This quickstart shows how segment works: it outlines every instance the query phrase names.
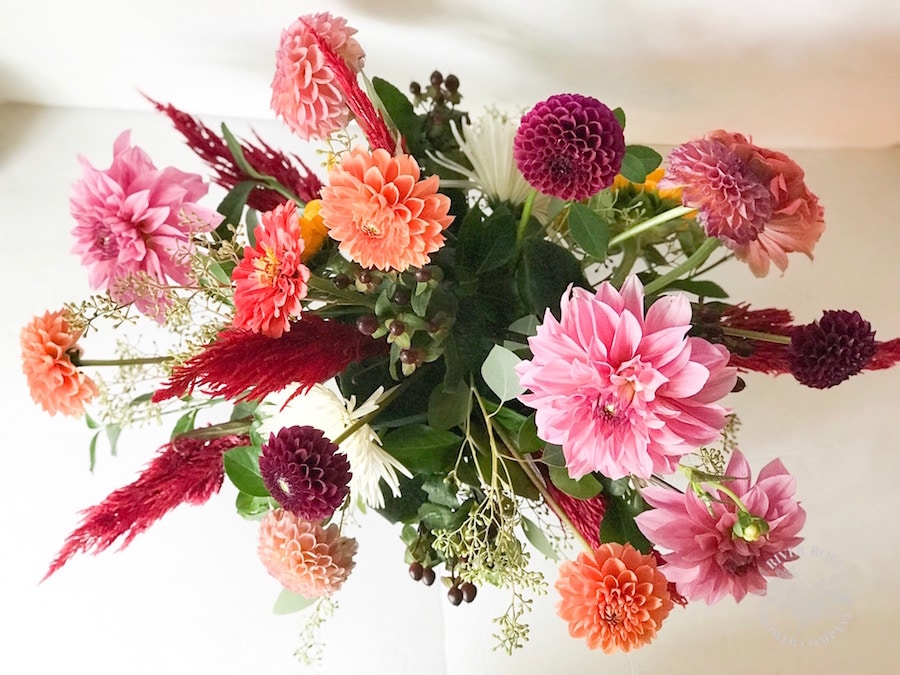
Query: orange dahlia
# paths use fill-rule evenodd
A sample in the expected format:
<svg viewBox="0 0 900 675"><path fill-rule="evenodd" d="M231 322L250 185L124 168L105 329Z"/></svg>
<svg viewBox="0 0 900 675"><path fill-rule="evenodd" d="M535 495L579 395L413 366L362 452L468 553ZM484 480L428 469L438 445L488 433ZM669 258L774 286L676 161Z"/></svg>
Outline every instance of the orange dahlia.
<svg viewBox="0 0 900 675"><path fill-rule="evenodd" d="M259 537L258 554L266 569L287 589L308 598L316 598L330 595L340 588L355 565L353 558L357 550L357 540L341 536L338 526L333 523L325 528L316 523L302 519L283 509L268 512L261 522Z"/></svg>
<svg viewBox="0 0 900 675"><path fill-rule="evenodd" d="M620 649L627 652L650 642L673 606L666 577L659 571L654 556L641 554L629 544L607 543L594 550L591 554L581 553L576 560L563 563L556 587L562 598L557 607L558 615L569 623L569 632L572 637L585 638L590 649L601 647L606 654Z"/></svg>
<svg viewBox="0 0 900 675"><path fill-rule="evenodd" d="M85 404L99 393L95 382L79 371L72 361L73 355L78 353L77 343L82 331L73 331L64 311L55 311L36 317L22 329L20 336L23 372L26 376L30 393L35 402L52 415L58 412L66 415L77 416L83 414Z"/></svg>
<svg viewBox="0 0 900 675"><path fill-rule="evenodd" d="M402 271L411 266L420 267L430 262L429 254L439 250L444 242L443 230L454 220L448 213L450 202L448 197L437 192L439 180L435 175L420 181L420 167L411 155L393 156L384 149L368 150L358 147L344 155L340 164L329 173L329 184L323 189L321 214L332 238L338 241L340 252L364 267Z"/></svg>

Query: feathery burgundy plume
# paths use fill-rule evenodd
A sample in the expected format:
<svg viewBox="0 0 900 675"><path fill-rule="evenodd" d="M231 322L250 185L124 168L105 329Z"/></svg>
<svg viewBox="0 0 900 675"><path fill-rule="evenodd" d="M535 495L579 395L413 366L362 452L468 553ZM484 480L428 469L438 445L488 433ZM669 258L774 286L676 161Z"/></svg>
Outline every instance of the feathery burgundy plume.
<svg viewBox="0 0 900 675"><path fill-rule="evenodd" d="M344 96L346 102L369 143L372 149L383 148L393 155L396 148L396 143L382 117L376 110L370 99L362 90L357 83L355 75L346 63L331 47L328 41L315 31L308 22L303 21L304 25L315 38L328 66L332 70L336 82Z"/></svg>
<svg viewBox="0 0 900 675"><path fill-rule="evenodd" d="M120 549L124 549L132 540L168 512L183 503L202 504L218 491L223 481L224 473L222 454L232 448L249 444L249 437L240 435L227 435L211 439L185 436L176 438L162 447L159 452L135 482L115 491L99 504L83 511L82 524L71 533L42 580L46 580L78 552L91 552L95 555L103 551L124 535Z"/></svg>
<svg viewBox="0 0 900 675"><path fill-rule="evenodd" d="M159 111L166 114L180 133L184 136L189 147L216 172L213 177L214 182L229 190L244 180L253 180L236 164L224 139L193 116L176 108L170 104L165 105L145 96ZM295 155L291 158L265 143L255 133L258 146L245 141L240 142L247 163L261 174L274 178L305 203L318 198L322 185L317 176ZM257 186L250 193L246 203L252 208L262 212L271 210L287 200L282 195L270 189Z"/></svg>
<svg viewBox="0 0 900 675"><path fill-rule="evenodd" d="M726 308L722 313L720 323L722 328L733 328L789 337L793 329L791 313L787 310L770 308L752 311L746 303ZM729 364L745 371L753 371L776 375L790 372L787 345L763 340L746 339L752 350L747 356L732 351Z"/></svg>
<svg viewBox="0 0 900 675"><path fill-rule="evenodd" d="M321 318L314 314L304 314L302 319L291 323L291 328L279 338L273 338L244 329L227 328L200 353L174 369L169 381L153 395L156 402L183 395L201 385L208 394L239 400L259 400L292 384L299 384L294 396L339 374L350 364L388 352L387 342L363 335L355 326Z"/></svg>

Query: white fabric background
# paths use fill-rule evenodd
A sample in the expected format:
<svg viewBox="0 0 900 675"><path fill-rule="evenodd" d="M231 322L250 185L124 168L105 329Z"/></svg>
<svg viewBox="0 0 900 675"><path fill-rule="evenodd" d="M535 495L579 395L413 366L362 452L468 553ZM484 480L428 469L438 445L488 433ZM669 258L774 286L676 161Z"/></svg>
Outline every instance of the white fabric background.
<svg viewBox="0 0 900 675"><path fill-rule="evenodd" d="M166 436L166 429L128 430L114 459L101 448L95 474L87 473L88 430L79 422L47 417L29 401L18 360L18 331L31 316L88 294L85 274L70 251L69 187L79 177L78 154L107 167L114 138L126 127L159 165L204 172L163 116L149 113L134 88L202 114L211 127L224 117L239 134L254 130L291 152L301 147L267 112L271 57L279 30L299 12L330 8L351 18L369 54L367 72L401 84L437 68L458 73L471 108L500 100L527 105L555 91L576 90L627 108L629 141L677 143L717 126L753 134L757 141L789 151L807 170L808 183L824 204L828 226L812 263L794 256L786 275L757 280L736 263L718 276L738 301L792 309L799 321L813 320L825 308L857 308L872 322L882 340L900 335L897 270L900 164L898 108L897 9L857 2L851 15L834 3L679 3L666 11L649 3L564 3L524 9L515 4L371 2L267 3L266 7L192 0L146 4L4 2L0 4L0 140L0 216L4 241L0 377L5 454L1 595L7 626L0 639L0 672L176 673L304 672L291 657L301 619L270 614L278 589L255 558L255 526L234 515L229 488L202 507L180 507L123 551L75 559L46 583L36 585L83 509L132 480ZM503 613L507 595L483 589L473 605L451 608L436 585L429 589L408 580L397 531L375 514L361 519L359 564L338 598L341 608L325 630L327 650L321 673L424 673L688 673L716 669L734 672L893 672L898 657L897 558L900 458L895 436L898 370L866 374L827 392L809 391L788 379L749 375L747 391L729 399L742 417L741 445L756 470L778 455L795 475L808 518L806 555L795 565L796 581L774 583L769 598L674 610L654 644L630 655L603 656L571 638L553 612L554 594L535 600L530 645L512 657L493 652L491 617ZM104 357L104 343L88 344L89 356ZM538 562L553 584L555 564ZM801 647L800 640L824 636L821 644Z"/></svg>

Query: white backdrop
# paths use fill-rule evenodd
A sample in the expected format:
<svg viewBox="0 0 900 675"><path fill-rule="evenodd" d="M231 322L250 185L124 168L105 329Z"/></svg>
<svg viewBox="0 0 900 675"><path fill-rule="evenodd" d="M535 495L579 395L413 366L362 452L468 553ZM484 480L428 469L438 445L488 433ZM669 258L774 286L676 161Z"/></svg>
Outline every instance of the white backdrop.
<svg viewBox="0 0 900 675"><path fill-rule="evenodd" d="M2 280L2 418L6 443L5 504L0 523L4 551L0 592L9 627L0 639L0 672L189 673L304 672L291 657L302 619L270 613L279 588L256 561L254 525L235 516L228 488L204 507L180 507L123 551L75 559L44 584L37 584L82 510L133 479L166 436L164 428L125 432L115 459L101 449L95 474L87 472L88 430L79 422L47 417L30 402L18 367L18 331L30 317L88 293L85 274L70 251L68 190L79 174L77 153L107 167L114 138L127 127L158 164L203 172L164 117L141 111L133 86L205 116L212 127L224 116L238 133L253 128L286 150L298 146L265 110L271 51L280 28L298 12L324 9L327 3L269 3L264 11L243 3L180 2L153 2L154 12L131 24L135 10L99 1L76 4L91 21L72 31L76 7L67 3L20 3L0 2L1 99L96 108L56 109L10 103L0 106L0 223L6 239ZM630 655L604 656L571 639L553 611L554 594L535 600L532 641L512 658L493 652L491 618L505 611L506 595L483 590L473 605L451 608L437 587L427 588L409 581L396 531L375 514L360 521L358 566L338 597L341 607L324 632L327 652L321 673L419 674L590 672L688 673L715 668L735 672L892 672L898 657L898 531L900 456L894 429L900 370L869 373L824 393L806 390L789 379L750 375L748 390L730 398L742 418L741 445L756 469L778 455L798 479L798 493L809 515L796 581L774 583L769 598L674 610L654 644ZM403 1L331 3L370 31L360 36L370 53L368 74L388 74L398 83L426 76L434 66L457 72L474 106L507 97L527 104L555 90L551 84L601 97L611 86L629 114L629 140L676 142L719 126L748 133L782 149L808 145L849 146L842 149L792 151L825 207L828 226L813 263L794 257L786 275L757 280L737 264L719 275L734 297L760 306L790 307L803 322L827 308L857 308L872 322L882 340L900 335L900 301L896 296L900 209L893 192L900 179L900 149L848 149L897 141L896 76L896 46L881 39L897 19L888 12L876 27L864 12L846 23L846 43L869 54L853 83L828 87L814 68L788 106L770 87L784 72L730 82L723 66L736 64L744 42L785 39L791 69L810 64L789 49L826 50L819 31L837 25L836 10L791 20L793 33L762 18L769 4L759 2L752 17L690 16L691 2L665 15L645 3L591 10L597 30L622 48L638 28L660 49L680 47L696 72L672 74L677 58L655 53L656 67L619 58L612 68L586 68L585 54L612 48L589 40L590 28L575 21L548 24L538 8L527 15L504 3L449 16L461 4L436 2L412 15ZM741 23L732 59L696 59L698 52ZM577 62L566 63L552 46L569 29L582 46ZM773 48L759 48L760 60L772 67ZM619 34L600 21L601 15L628 29ZM695 26L723 28L701 40ZM724 107L709 109L711 85ZM539 562L552 585L555 565ZM102 358L103 345L92 342L90 356ZM650 72L653 76L642 90L636 81ZM412 66L402 55L419 52Z"/></svg>

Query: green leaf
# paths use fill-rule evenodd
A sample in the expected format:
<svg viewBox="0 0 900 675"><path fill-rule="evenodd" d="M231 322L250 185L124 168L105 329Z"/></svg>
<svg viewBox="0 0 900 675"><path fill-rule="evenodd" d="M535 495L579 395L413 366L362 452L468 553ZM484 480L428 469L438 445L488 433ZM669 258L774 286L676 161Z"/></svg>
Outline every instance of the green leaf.
<svg viewBox="0 0 900 675"><path fill-rule="evenodd" d="M522 529L529 542L541 553L547 558L554 561L559 560L559 555L544 533L538 525L526 517L523 516L521 520Z"/></svg>
<svg viewBox="0 0 900 675"><path fill-rule="evenodd" d="M264 180L267 177L255 170L246 160L241 144L224 123L221 123L221 129L222 135L233 159L242 172L254 179Z"/></svg>
<svg viewBox="0 0 900 675"><path fill-rule="evenodd" d="M673 288L697 295L698 297L722 299L728 297L727 292L714 282L706 280L678 280L669 284L668 288Z"/></svg>
<svg viewBox="0 0 900 675"><path fill-rule="evenodd" d="M460 425L469 416L471 391L465 382L461 380L449 385L445 382L442 386L435 386L429 397L428 414L428 422L430 427L437 430L447 430Z"/></svg>
<svg viewBox="0 0 900 675"><path fill-rule="evenodd" d="M230 417L230 421L240 420L254 415L258 407L259 403L258 401L240 401L242 402L235 403Z"/></svg>
<svg viewBox="0 0 900 675"><path fill-rule="evenodd" d="M171 432L170 439L171 440L180 435L191 431L194 429L197 410L193 410L184 414L178 419Z"/></svg>
<svg viewBox="0 0 900 675"><path fill-rule="evenodd" d="M118 424L113 423L106 425L105 429L108 440L110 444L111 454L115 456L117 452L117 442L122 429Z"/></svg>
<svg viewBox="0 0 900 675"><path fill-rule="evenodd" d="M553 467L566 467L566 460L561 446L554 444L546 444L541 459L546 465Z"/></svg>
<svg viewBox="0 0 900 675"><path fill-rule="evenodd" d="M399 475L399 496L395 496L383 480L380 484L385 505L377 510L385 519L392 523L418 523L418 508L427 501L426 492L422 489L423 477L418 475L410 479L404 475Z"/></svg>
<svg viewBox="0 0 900 675"><path fill-rule="evenodd" d="M256 181L245 180L240 182L233 188L229 191L217 207L217 211L224 217L224 222L235 226L236 227L240 225L245 205L250 194L257 184Z"/></svg>
<svg viewBox="0 0 900 675"><path fill-rule="evenodd" d="M616 107L612 112L616 119L619 123L622 128L624 129L626 125L626 116L624 110L620 107Z"/></svg>
<svg viewBox="0 0 900 675"><path fill-rule="evenodd" d="M500 401L504 402L515 398L524 392L525 388L520 385L518 376L515 371L516 367L522 360L511 351L499 345L495 345L489 353L481 368L481 375L487 385Z"/></svg>
<svg viewBox="0 0 900 675"><path fill-rule="evenodd" d="M90 429L98 429L100 425L88 414L86 413L84 417L86 425Z"/></svg>
<svg viewBox="0 0 900 675"><path fill-rule="evenodd" d="M598 260L605 260L607 253L607 249L610 237L609 225L606 219L584 204L575 202L570 205L568 217L569 230L576 243L589 255Z"/></svg>
<svg viewBox="0 0 900 675"><path fill-rule="evenodd" d="M555 486L565 493L578 499L589 499L602 492L603 486L592 474L588 474L576 480L569 475L568 470L564 467L550 466L549 471L550 479Z"/></svg>
<svg viewBox="0 0 900 675"><path fill-rule="evenodd" d="M424 425L411 425L401 427L385 435L382 441L383 449L414 473L445 473L451 470L456 461L463 438L446 430L437 430Z"/></svg>
<svg viewBox="0 0 900 675"><path fill-rule="evenodd" d="M421 522L427 527L432 530L456 530L464 521L468 513L468 508L471 500L455 510L445 506L427 502L421 505L418 510L418 516Z"/></svg>
<svg viewBox="0 0 900 675"><path fill-rule="evenodd" d="M294 613L302 610L310 606L317 601L313 598L309 598L293 592L287 589L282 589L273 606L273 613L277 615L284 615Z"/></svg>
<svg viewBox="0 0 900 675"><path fill-rule="evenodd" d="M397 129L408 140L417 138L422 128L421 120L415 111L412 103L400 90L388 81L375 76L372 80L372 85L386 112Z"/></svg>
<svg viewBox="0 0 900 675"><path fill-rule="evenodd" d="M546 443L538 437L535 419L535 415L533 414L524 421L517 434L517 445L520 453L527 454L531 454L545 449Z"/></svg>
<svg viewBox="0 0 900 675"><path fill-rule="evenodd" d="M539 238L531 238L524 241L522 261L517 270L517 279L524 298L531 306L531 312L538 316L542 316L548 307L558 315L561 298L571 284L587 287L579 261L567 250L545 239Z"/></svg>
<svg viewBox="0 0 900 675"><path fill-rule="evenodd" d="M255 497L269 497L270 495L263 482L259 469L259 460L260 448L255 446L240 446L224 452L224 466L226 474L239 491Z"/></svg>
<svg viewBox="0 0 900 675"><path fill-rule="evenodd" d="M134 398L129 402L128 406L134 406L150 402L153 396L153 392L149 392L138 396Z"/></svg>
<svg viewBox="0 0 900 675"><path fill-rule="evenodd" d="M92 474L96 464L96 450L97 440L100 432L98 431L94 433L91 439L89 447L89 470Z"/></svg>
<svg viewBox="0 0 900 675"><path fill-rule="evenodd" d="M632 155L626 154L623 158L620 170L620 174L633 183L641 183L645 182L648 173L640 160Z"/></svg>
<svg viewBox="0 0 900 675"><path fill-rule="evenodd" d="M626 154L635 158L641 162L646 174L649 174L660 166L662 162L662 156L655 150L647 146L639 145L628 145L626 148Z"/></svg>
<svg viewBox="0 0 900 675"><path fill-rule="evenodd" d="M248 520L255 521L259 520L269 511L278 508L278 504L270 497L258 497L247 494L243 492L239 492L237 496L235 504L238 514L242 517Z"/></svg>
<svg viewBox="0 0 900 675"><path fill-rule="evenodd" d="M629 543L636 549L646 554L651 550L652 544L639 529L634 520L635 515L621 499L612 498L608 500L600 528L600 539L602 543L615 542L623 544Z"/></svg>
<svg viewBox="0 0 900 675"><path fill-rule="evenodd" d="M457 491L455 487L445 482L443 476L438 475L426 480L423 484L422 489L426 492L430 503L441 505L453 509L459 508L460 504L457 495Z"/></svg>

